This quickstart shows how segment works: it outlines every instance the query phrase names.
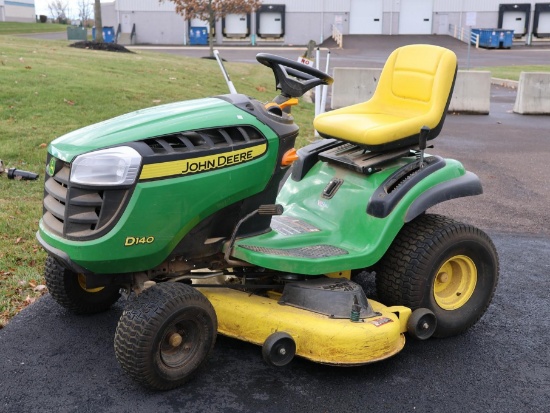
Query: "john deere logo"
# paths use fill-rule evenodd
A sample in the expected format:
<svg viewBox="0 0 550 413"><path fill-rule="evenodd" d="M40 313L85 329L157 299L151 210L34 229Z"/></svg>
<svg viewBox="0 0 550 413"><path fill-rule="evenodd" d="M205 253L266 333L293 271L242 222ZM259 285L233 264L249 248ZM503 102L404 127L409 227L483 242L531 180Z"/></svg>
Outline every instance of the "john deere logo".
<svg viewBox="0 0 550 413"><path fill-rule="evenodd" d="M47 171L50 176L53 176L55 172L56 162L55 158L51 158L51 159L48 165Z"/></svg>

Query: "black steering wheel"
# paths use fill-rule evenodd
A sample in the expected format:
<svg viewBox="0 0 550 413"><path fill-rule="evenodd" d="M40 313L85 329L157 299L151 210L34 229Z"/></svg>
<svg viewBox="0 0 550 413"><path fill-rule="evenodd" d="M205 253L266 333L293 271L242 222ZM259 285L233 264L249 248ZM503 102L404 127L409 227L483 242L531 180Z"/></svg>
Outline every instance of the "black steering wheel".
<svg viewBox="0 0 550 413"><path fill-rule="evenodd" d="M259 53L256 57L257 61L266 66L270 67L274 73L276 81L276 89L281 90L282 94L287 97L300 97L309 90L320 85L329 85L333 83L333 78L321 71L312 67L289 59L274 55L265 53Z"/></svg>

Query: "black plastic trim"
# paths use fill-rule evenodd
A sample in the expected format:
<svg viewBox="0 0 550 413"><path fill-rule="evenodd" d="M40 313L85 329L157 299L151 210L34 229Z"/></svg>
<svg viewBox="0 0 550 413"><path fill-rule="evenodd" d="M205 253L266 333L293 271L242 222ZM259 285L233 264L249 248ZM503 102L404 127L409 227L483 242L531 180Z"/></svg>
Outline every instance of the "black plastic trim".
<svg viewBox="0 0 550 413"><path fill-rule="evenodd" d="M44 241L39 232L37 232L36 237L38 241L46 252L53 257L64 267L68 269L77 273L81 273L85 275L89 275L93 273L73 262L67 254L61 250L53 247Z"/></svg>
<svg viewBox="0 0 550 413"><path fill-rule="evenodd" d="M384 218L389 215L404 196L421 181L436 171L441 169L446 165L446 161L442 158L438 156L433 156L425 159L425 164L421 169L419 166L419 161L412 162L399 169L387 178L375 191L371 197L367 206L367 213L372 216L379 218Z"/></svg>
<svg viewBox="0 0 550 413"><path fill-rule="evenodd" d="M262 103L243 94L227 94L214 97L223 100L252 115L261 122L268 126L275 132L277 136L282 137L299 133L299 127L294 123L294 119L291 115L284 113L280 116L267 111Z"/></svg>
<svg viewBox="0 0 550 413"><path fill-rule="evenodd" d="M483 193L482 185L477 175L471 172L467 172L462 176L439 184L429 189L422 194L412 203L407 212L405 218L405 222L409 222L424 212L429 208L435 205L455 198L478 195Z"/></svg>
<svg viewBox="0 0 550 413"><path fill-rule="evenodd" d="M324 151L344 144L344 142L334 139L323 139L314 142L298 150L297 152L299 159L292 164L292 174L291 176L293 180L298 182L302 180L316 163L317 163L319 154Z"/></svg>

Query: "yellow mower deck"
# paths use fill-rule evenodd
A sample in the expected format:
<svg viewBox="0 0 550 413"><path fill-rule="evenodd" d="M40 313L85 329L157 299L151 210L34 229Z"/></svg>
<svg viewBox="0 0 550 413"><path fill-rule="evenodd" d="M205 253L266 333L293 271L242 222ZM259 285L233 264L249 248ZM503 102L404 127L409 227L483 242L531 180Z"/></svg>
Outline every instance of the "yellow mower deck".
<svg viewBox="0 0 550 413"><path fill-rule="evenodd" d="M296 342L296 355L320 363L336 365L357 365L370 363L393 356L404 347L407 322L411 314L410 308L399 306L387 307L373 300L369 301L374 311L380 315L364 319L360 322L353 322L349 319L335 319L328 316L278 303L277 296L270 298L225 288L199 288L215 308L218 320L218 333L259 345L263 344L270 335L277 332L288 333Z"/></svg>

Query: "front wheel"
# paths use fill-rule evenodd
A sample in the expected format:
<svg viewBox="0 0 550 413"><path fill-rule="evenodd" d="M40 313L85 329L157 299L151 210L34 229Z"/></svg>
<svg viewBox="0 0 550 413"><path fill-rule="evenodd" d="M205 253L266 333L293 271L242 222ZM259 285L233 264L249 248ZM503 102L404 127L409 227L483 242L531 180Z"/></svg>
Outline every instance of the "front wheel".
<svg viewBox="0 0 550 413"><path fill-rule="evenodd" d="M203 365L208 355L213 349L217 332L217 319L214 309L205 296L191 286L173 283L162 283L149 288L134 299L129 301L119 321L116 331L114 345L116 357L122 367L132 378L146 387L156 390L169 390L182 385L194 376Z"/></svg>
<svg viewBox="0 0 550 413"><path fill-rule="evenodd" d="M119 286L113 285L90 289L86 288L86 276L80 273L76 273L61 266L52 256L48 256L45 265L45 275L46 285L51 296L62 306L76 314L92 314L108 310L120 297Z"/></svg>
<svg viewBox="0 0 550 413"><path fill-rule="evenodd" d="M413 308L429 308L435 315L438 322L434 337L446 337L460 334L476 323L486 311L492 299L498 281L499 271L498 255L490 238L482 231L470 225L463 224L442 216L424 214L404 226L385 255L375 267L377 290L380 300L389 305L404 305Z"/></svg>

